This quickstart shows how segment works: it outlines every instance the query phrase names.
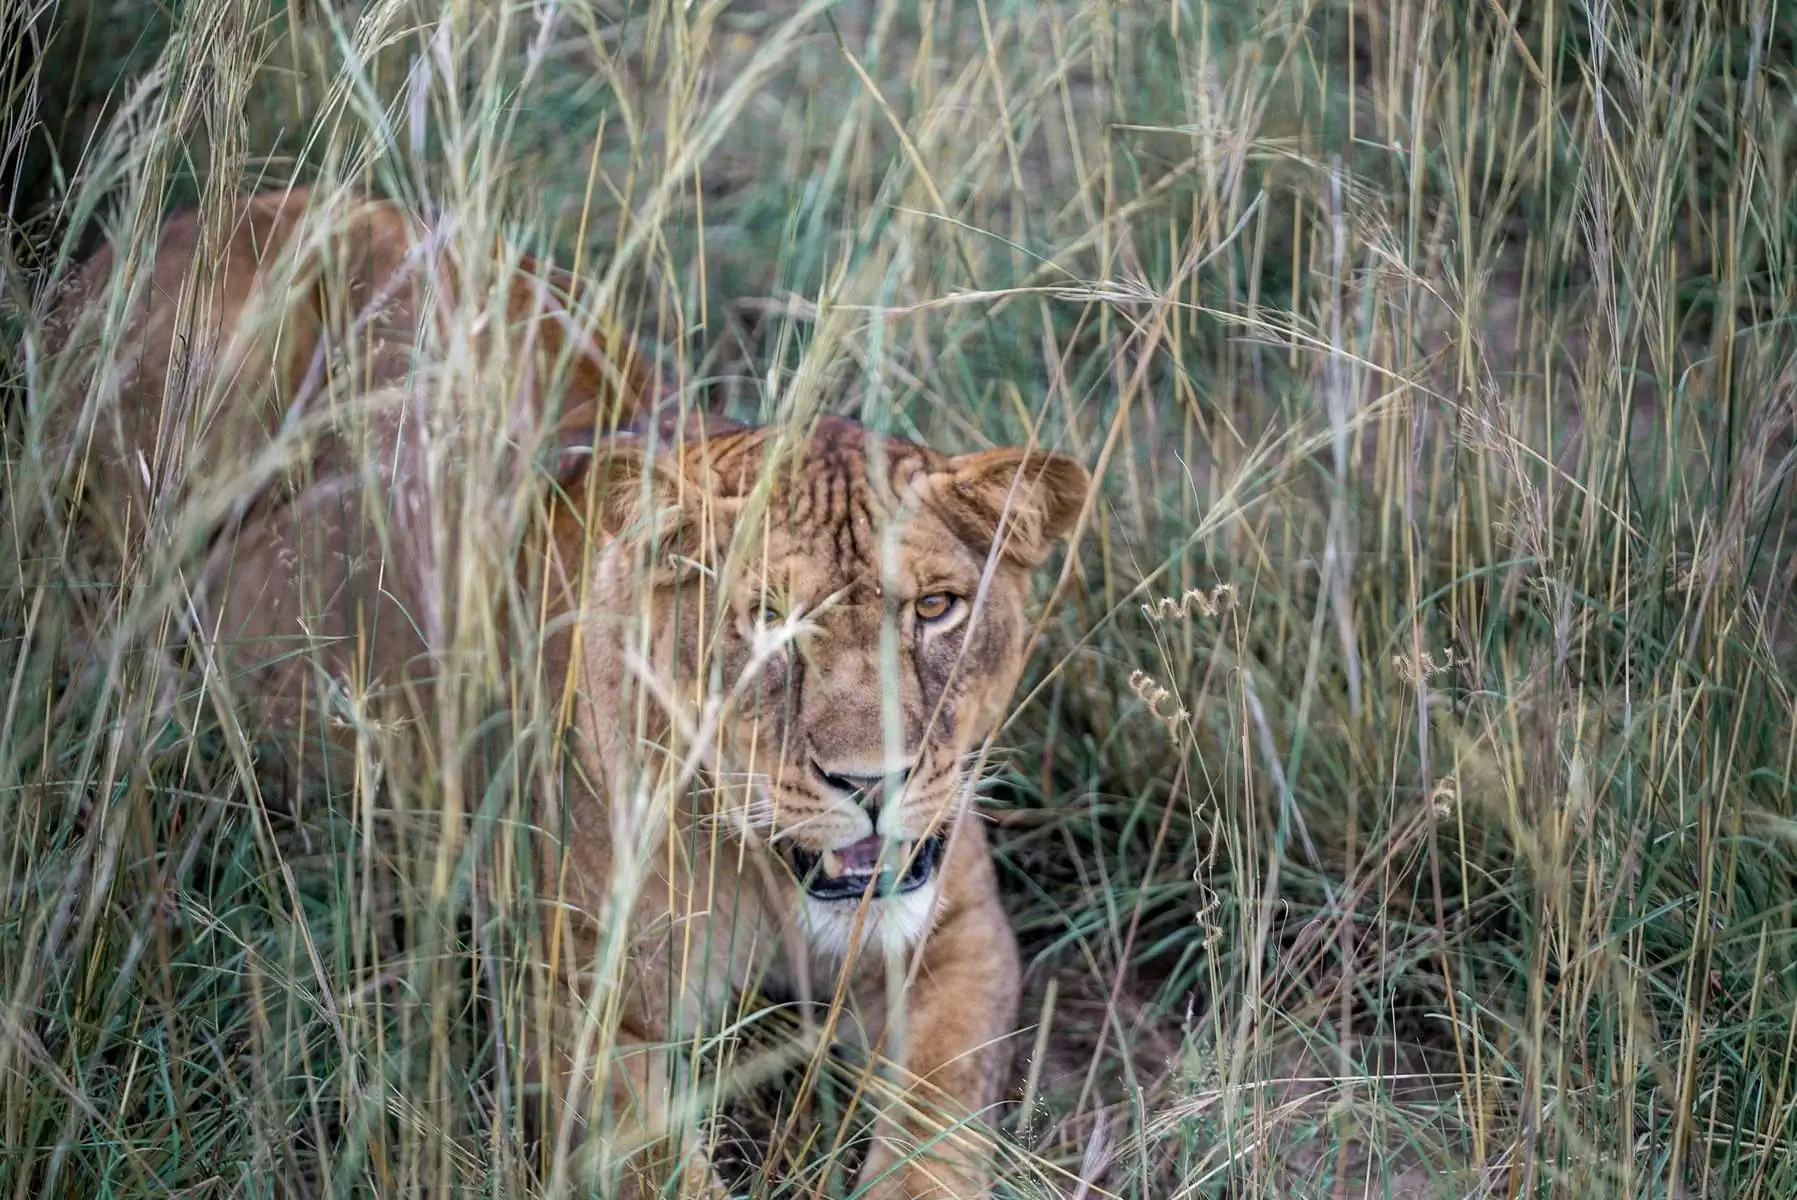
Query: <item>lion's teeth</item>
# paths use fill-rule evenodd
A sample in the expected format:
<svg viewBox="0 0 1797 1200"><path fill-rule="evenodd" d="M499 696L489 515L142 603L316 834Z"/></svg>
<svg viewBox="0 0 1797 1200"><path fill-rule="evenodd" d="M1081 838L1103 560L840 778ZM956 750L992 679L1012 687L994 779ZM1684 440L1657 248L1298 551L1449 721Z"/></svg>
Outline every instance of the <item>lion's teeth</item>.
<svg viewBox="0 0 1797 1200"><path fill-rule="evenodd" d="M834 850L825 850L822 856L822 863L824 872L827 877L834 878L841 877L844 873L844 867L840 858Z"/></svg>

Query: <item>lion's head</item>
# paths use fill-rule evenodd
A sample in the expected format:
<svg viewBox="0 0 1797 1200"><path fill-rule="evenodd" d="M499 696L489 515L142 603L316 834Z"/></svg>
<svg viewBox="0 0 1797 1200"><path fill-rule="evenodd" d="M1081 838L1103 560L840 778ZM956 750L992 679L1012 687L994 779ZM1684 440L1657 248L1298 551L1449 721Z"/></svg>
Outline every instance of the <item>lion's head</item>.
<svg viewBox="0 0 1797 1200"><path fill-rule="evenodd" d="M1090 480L1079 462L1062 454L1014 447L952 456L836 418L824 418L808 431L694 420L666 423L661 438L622 439L604 452L606 525L640 553L651 583L649 653L671 696L709 696L716 719L707 765L719 810L737 830L769 847L792 874L812 943L820 949L841 951L868 888L874 889L862 939L881 925L913 942L927 925L944 845L970 794L970 756L995 726L1023 668L1030 574L1078 517Z"/></svg>

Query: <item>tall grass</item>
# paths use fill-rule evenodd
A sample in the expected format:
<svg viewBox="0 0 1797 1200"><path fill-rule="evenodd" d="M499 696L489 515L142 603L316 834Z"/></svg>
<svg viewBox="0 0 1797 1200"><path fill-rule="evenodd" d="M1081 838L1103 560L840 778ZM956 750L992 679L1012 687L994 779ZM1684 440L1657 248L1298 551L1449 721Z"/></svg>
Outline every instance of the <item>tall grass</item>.
<svg viewBox="0 0 1797 1200"><path fill-rule="evenodd" d="M328 197L367 188L435 213L470 247L502 231L571 269L631 323L683 398L767 423L834 411L954 450L1035 436L1084 457L1104 486L1089 533L1044 587L1032 669L997 742L1004 773L984 801L1028 971L1013 1101L996 1119L1007 1196L1786 1196L1797 1193L1797 805L1792 586L1797 25L1778 3L1502 5L1479 0L1121 4L1020 3L292 5L193 3L10 9L7 126L5 593L0 594L0 1189L9 1195L546 1195L572 1180L533 1139L514 1052L543 948L527 900L531 777L548 754L543 702L524 679L492 679L494 648L530 635L494 617L526 513L482 483L479 426L441 464L460 554L449 633L476 676L433 713L422 763L369 721L350 778L296 807L277 802L224 681L181 671L183 591L211 520L252 484L247 465L159 466L166 501L117 565L68 515L84 460L47 437L56 404L104 410L103 383L70 396L43 340L48 296L98 234L146 248L166 207L303 180ZM861 1140L856 1068L829 1060L814 1074L778 1012L701 1047L704 1110L738 1191L757 1196L847 1195ZM487 777L465 768L498 686L515 760Z"/></svg>

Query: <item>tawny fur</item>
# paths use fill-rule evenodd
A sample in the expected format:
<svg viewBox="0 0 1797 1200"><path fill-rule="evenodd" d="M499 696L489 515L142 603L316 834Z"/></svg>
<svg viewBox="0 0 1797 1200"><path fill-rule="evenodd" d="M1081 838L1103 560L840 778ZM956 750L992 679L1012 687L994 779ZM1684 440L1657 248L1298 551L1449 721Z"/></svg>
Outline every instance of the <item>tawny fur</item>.
<svg viewBox="0 0 1797 1200"><path fill-rule="evenodd" d="M441 649L454 640L443 619L442 591L457 574L431 524L456 520L453 490L431 488L428 430L419 414L443 409L441 390L479 391L517 449L507 468L521 486L545 432L588 443L654 389L645 364L616 332L577 317L568 304L569 276L502 247L485 263L461 262L467 238L385 201L340 194L321 204L304 188L250 196L210 229L193 210L164 222L148 262L141 247L105 246L79 268L50 311L51 459L76 463L83 481L83 550L108 572L141 552L146 529L191 497L214 498L191 482L236 478L237 510L221 514L214 552L196 580L206 608L195 622L219 653L213 676L246 695L266 727L315 727L351 740L327 693L415 686L406 714L427 713ZM483 322L452 352L471 312ZM451 360L468 378L445 379Z"/></svg>
<svg viewBox="0 0 1797 1200"><path fill-rule="evenodd" d="M607 415L649 403L650 381L627 342L573 329L543 289L524 288L509 309L563 358L561 436L576 454L520 561L521 581L547 618L537 676L565 700L567 783L541 789L540 867L552 893L559 1022L538 1059L571 1131L602 1102L612 1107L611 1147L675 1137L701 1193L722 1195L698 1140L669 1107L681 1039L717 1023L741 992L848 1002L833 1033L877 1051L898 1093L861 1174L875 1197L987 1197L992 1166L977 1134L941 1130L984 1115L997 1100L1017 1005L1019 962L981 824L969 816L969 757L998 722L1022 669L1030 575L1083 506L1089 478L1069 457L1013 447L953 457L831 417L804 429L753 429L703 417L602 437ZM268 265L301 223L306 196L254 198L216 256L197 264L192 220L166 230L151 274L164 292L198 272L216 382L210 453L247 454L320 379L400 381L416 327L427 317L415 292L387 286L415 254L423 227L391 205L371 205L321 242L349 248L355 295L321 294L314 276ZM384 497L407 491L405 437L376 419L373 439L326 436L305 480L271 492L223 541L236 566L209 619L245 664L307 609L310 634L356 632L358 606L385 599L404 618L406 580L426 574L423 544L390 538L374 555L401 584L376 598L345 545L367 538L366 521L321 519L313 501L334 477ZM793 847L817 857L879 834L893 847L947 837L935 875L904 896L819 901L795 877ZM127 323L136 364L120 391L117 463L158 456L182 392L170 367L169 326L153 305ZM330 370L333 348L382 291L410 299L378 306L386 343L352 378ZM271 719L293 719L310 695L298 666L249 670L243 688ZM402 630L355 666L377 680L431 657L430 638ZM617 1052L603 1070L575 1078L575 1049L600 1021ZM152 497L130 484L99 492L115 533ZM278 280L292 315L247 332L237 322ZM611 978L592 981L603 933L623 920L632 937ZM70 304L92 300L113 263L105 253L86 270ZM403 466L367 474L353 456L372 450ZM539 418L547 386L526 386L525 418ZM325 672L349 669L343 652L323 652ZM878 787L844 790L844 779L884 777Z"/></svg>

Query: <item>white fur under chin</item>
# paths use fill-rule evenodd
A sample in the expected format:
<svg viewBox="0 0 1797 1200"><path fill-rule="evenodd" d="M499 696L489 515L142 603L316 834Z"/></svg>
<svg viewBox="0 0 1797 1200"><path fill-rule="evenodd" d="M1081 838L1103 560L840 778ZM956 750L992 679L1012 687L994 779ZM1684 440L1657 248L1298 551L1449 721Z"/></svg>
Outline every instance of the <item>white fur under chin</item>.
<svg viewBox="0 0 1797 1200"><path fill-rule="evenodd" d="M938 892L939 878L933 877L921 887L895 897L874 899L867 903L865 916L861 919L859 954L879 954L886 949L887 939L896 937L906 951L913 949L929 928ZM847 957L858 913L862 906L860 900L822 901L803 895L801 916L805 934L813 951L838 963Z"/></svg>

